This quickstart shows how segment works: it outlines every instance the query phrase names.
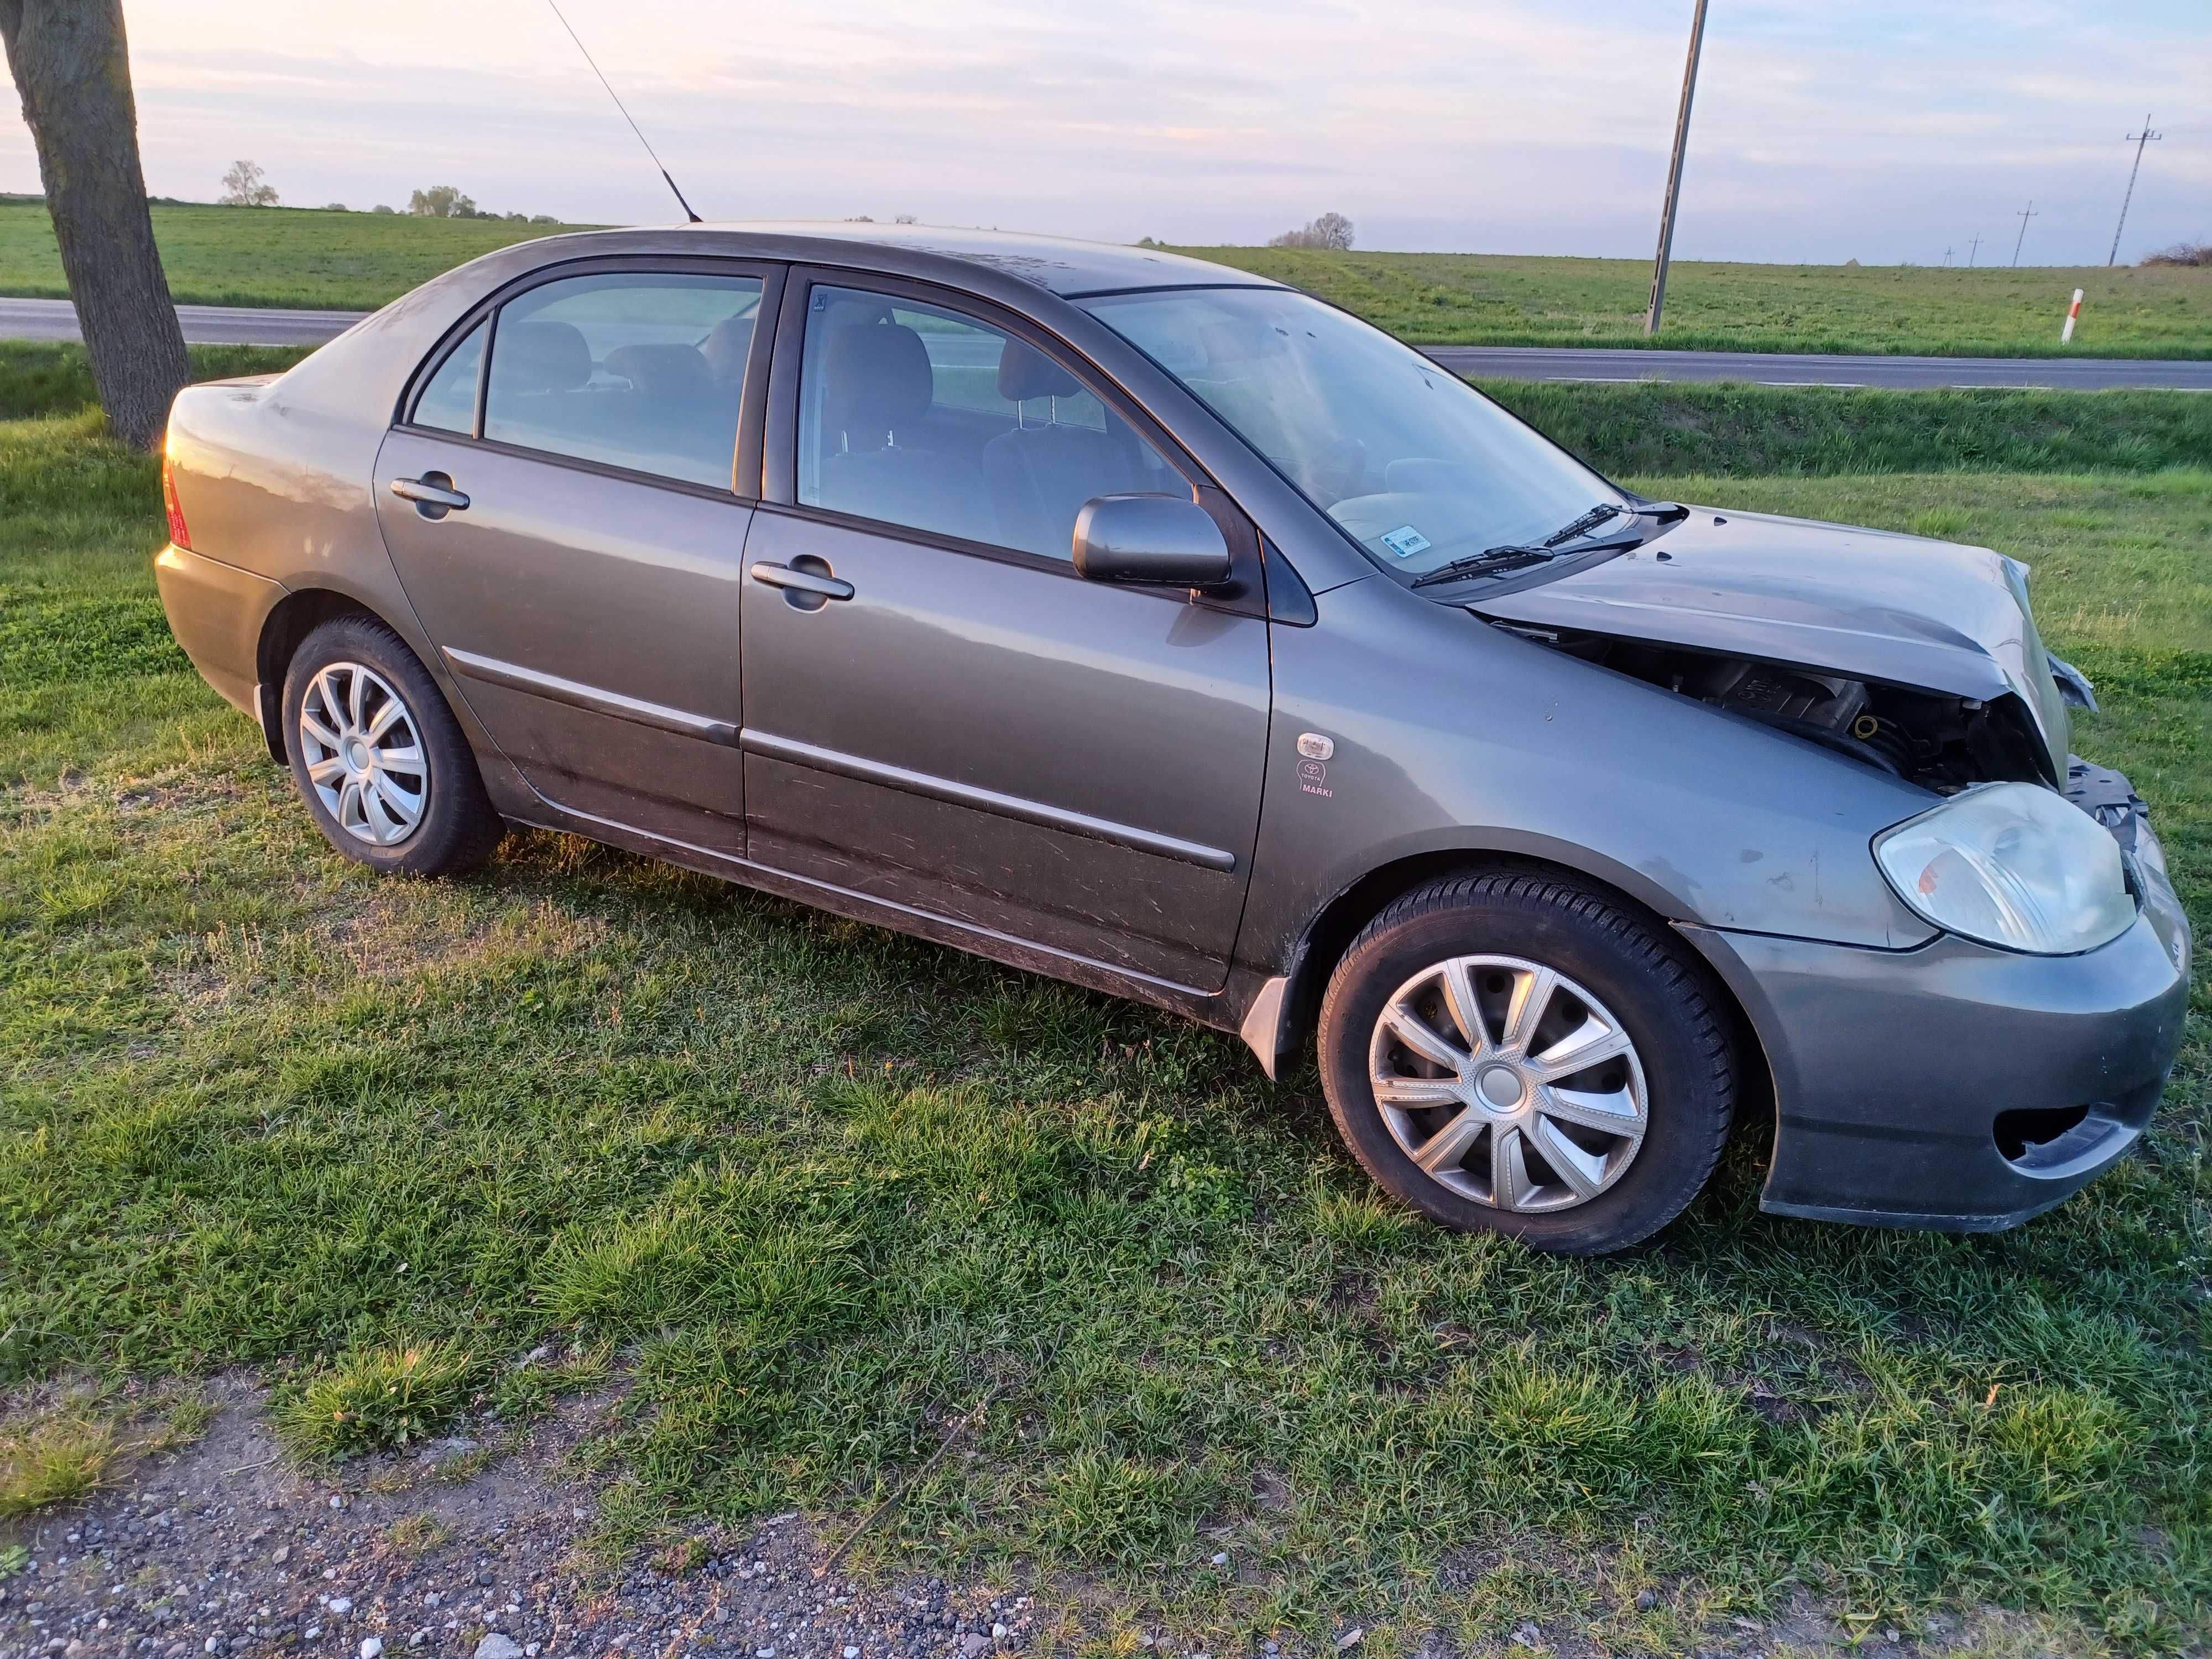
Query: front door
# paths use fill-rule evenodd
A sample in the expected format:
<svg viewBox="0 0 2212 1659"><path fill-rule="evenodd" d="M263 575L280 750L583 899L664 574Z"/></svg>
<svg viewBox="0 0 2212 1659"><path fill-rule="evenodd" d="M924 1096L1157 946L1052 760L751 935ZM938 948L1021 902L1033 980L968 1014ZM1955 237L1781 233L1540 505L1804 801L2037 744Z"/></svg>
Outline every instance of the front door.
<svg viewBox="0 0 2212 1659"><path fill-rule="evenodd" d="M784 340L799 344L797 453L786 507L761 508L750 534L742 598L745 783L754 860L1188 989L1219 989L1242 913L1259 814L1270 696L1267 625L1262 615L1194 603L1188 593L1103 586L1079 577L1070 558L1074 513L1091 496L1136 489L1192 494L1176 464L1055 356L978 317L902 294L815 286Z"/></svg>
<svg viewBox="0 0 2212 1659"><path fill-rule="evenodd" d="M409 598L485 729L540 794L561 807L737 855L744 851L738 593L752 505L732 490L736 434L763 282L758 276L616 270L555 280L511 297L448 355L380 453L374 492L387 545Z"/></svg>

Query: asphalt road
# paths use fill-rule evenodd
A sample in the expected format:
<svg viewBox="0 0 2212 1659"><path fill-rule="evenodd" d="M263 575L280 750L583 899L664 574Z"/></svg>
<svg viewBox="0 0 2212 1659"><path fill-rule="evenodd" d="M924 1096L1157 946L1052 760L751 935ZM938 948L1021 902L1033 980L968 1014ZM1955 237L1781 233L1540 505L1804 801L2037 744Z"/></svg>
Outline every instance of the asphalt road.
<svg viewBox="0 0 2212 1659"><path fill-rule="evenodd" d="M1898 388L1953 386L2044 387L2065 390L2148 387L2212 392L2212 360L2055 358L2002 359L1565 349L1542 347L1437 346L1427 355L1457 373L1504 378L1595 382L1627 382L1644 379ZM187 340L196 343L286 345L320 343L348 328L363 313L186 305L178 307ZM0 338L71 339L78 337L74 308L65 301L0 297Z"/></svg>
<svg viewBox="0 0 2212 1659"><path fill-rule="evenodd" d="M273 345L319 344L344 331L366 313L183 305L177 308L187 342L198 343L237 343ZM0 297L0 338L71 341L80 337L75 311L70 301Z"/></svg>

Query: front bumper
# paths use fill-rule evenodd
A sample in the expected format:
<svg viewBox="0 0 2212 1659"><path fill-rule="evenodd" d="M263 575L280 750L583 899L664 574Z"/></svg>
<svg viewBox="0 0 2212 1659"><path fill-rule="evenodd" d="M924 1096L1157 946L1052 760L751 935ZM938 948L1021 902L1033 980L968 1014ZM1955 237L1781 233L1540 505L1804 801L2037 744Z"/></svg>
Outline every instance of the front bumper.
<svg viewBox="0 0 2212 1659"><path fill-rule="evenodd" d="M1682 929L1742 1000L1771 1063L1777 1104L1775 1150L1761 1207L1778 1213L1869 1224L1988 1231L2012 1226L2060 1202L2128 1152L2149 1121L2183 1036L2192 945L2187 921L2166 873L2162 853L2139 803L2098 816L2126 850L2142 903L2133 927L2099 950L2062 958L2012 954L1947 936L1911 951L1889 951L1692 927Z"/></svg>

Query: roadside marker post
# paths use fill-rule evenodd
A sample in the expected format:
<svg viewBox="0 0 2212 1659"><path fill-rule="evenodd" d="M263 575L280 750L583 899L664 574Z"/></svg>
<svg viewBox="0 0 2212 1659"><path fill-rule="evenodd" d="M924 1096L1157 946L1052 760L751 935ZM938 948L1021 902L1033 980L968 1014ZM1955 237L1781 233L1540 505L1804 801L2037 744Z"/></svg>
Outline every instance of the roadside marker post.
<svg viewBox="0 0 2212 1659"><path fill-rule="evenodd" d="M2063 322L2061 340L2062 344L2070 343L2084 296L2083 290L2078 288L2073 293L2072 300Z"/></svg>

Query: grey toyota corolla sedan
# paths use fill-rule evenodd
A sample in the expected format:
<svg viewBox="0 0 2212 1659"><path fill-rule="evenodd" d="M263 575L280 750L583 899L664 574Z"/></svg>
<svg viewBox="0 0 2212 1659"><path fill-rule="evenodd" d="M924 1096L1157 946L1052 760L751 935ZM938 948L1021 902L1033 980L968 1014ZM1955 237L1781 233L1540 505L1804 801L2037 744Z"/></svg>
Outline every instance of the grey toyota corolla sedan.
<svg viewBox="0 0 2212 1659"><path fill-rule="evenodd" d="M2128 1151L2151 1116L2182 1033L2191 943L2142 802L2118 775L2069 757L2068 706L2092 691L2039 641L2023 566L1990 550L1642 498L1608 481L1412 349L1314 298L1241 272L1146 250L932 228L834 226L628 231L556 238L500 251L416 289L280 377L190 388L172 414L160 583L175 634L210 684L256 720L331 844L378 870L430 876L480 860L517 823L574 832L1187 1015L1243 1036L1270 1075L1310 1031L1344 1139L1382 1186L1448 1227L1496 1229L1553 1252L1604 1252L1647 1237L1699 1191L1735 1124L1772 1115L1765 1207L1793 1217L1994 1230L2051 1206Z"/></svg>

